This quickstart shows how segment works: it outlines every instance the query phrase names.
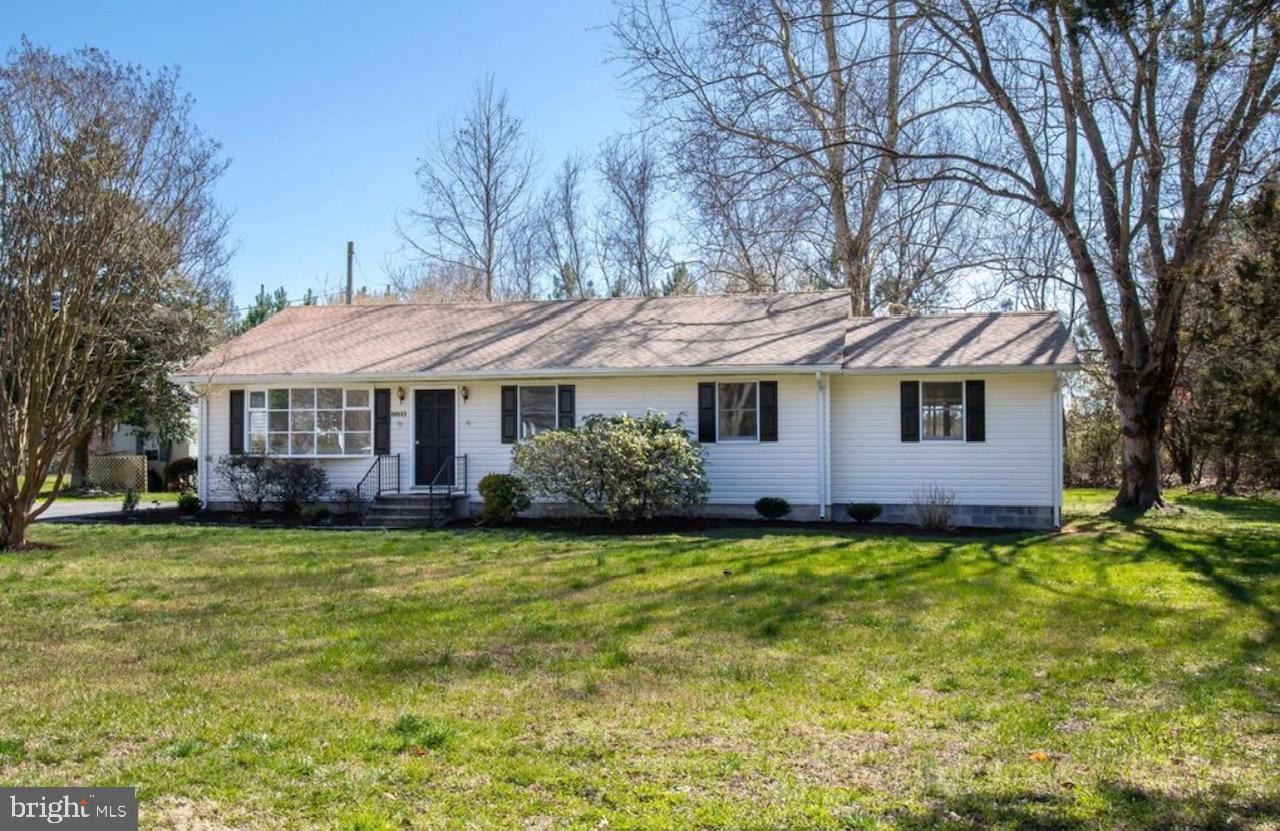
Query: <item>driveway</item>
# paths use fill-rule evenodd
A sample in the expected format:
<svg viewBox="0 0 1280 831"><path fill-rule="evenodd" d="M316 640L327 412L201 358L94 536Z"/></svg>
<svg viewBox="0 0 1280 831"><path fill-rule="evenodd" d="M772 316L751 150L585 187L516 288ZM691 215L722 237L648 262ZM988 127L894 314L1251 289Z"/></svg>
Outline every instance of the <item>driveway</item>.
<svg viewBox="0 0 1280 831"><path fill-rule="evenodd" d="M121 508L118 500L99 501L87 500L55 500L40 516L37 521L67 519L104 514L119 513Z"/></svg>

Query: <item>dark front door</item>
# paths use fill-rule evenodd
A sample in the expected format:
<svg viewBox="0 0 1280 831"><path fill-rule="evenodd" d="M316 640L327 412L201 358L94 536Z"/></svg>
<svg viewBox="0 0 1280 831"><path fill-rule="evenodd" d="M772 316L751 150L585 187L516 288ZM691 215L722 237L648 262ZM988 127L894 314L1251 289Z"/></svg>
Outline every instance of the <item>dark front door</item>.
<svg viewBox="0 0 1280 831"><path fill-rule="evenodd" d="M454 390L415 390L415 485L453 485L453 466L451 459L455 452L455 441Z"/></svg>

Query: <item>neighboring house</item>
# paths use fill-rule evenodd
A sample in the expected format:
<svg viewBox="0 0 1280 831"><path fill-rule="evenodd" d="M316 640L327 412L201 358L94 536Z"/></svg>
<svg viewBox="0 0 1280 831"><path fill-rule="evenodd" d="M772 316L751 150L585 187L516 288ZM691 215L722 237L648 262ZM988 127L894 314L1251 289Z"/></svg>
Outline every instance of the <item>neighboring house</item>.
<svg viewBox="0 0 1280 831"><path fill-rule="evenodd" d="M514 442L542 430L579 424L589 414L661 412L684 421L706 447L710 494L706 514L750 514L759 496L785 496L796 509L792 517L845 519L848 502L881 502L885 521L910 521L913 493L934 484L955 495L957 524L1046 527L1058 525L1061 502L1062 424L1061 373L1077 367L1076 353L1057 314L1047 312L851 318L845 292L556 301L289 308L199 360L178 377L200 391L200 492L207 505L218 506L231 500L210 471L218 457L230 453L264 453L307 458L325 467L334 491L362 483L380 455L397 461L390 486L407 492L441 483L477 502L476 484L486 472L507 471Z"/></svg>
<svg viewBox="0 0 1280 831"><path fill-rule="evenodd" d="M148 469L154 476L151 483L152 489L162 488L165 480L165 473L169 462L186 457L196 458L198 454L197 406L193 404L191 408L189 433L187 439L172 441L161 441L154 434L143 436L133 425L121 424L106 433L93 435L89 444L90 456L107 455L137 455L146 457Z"/></svg>

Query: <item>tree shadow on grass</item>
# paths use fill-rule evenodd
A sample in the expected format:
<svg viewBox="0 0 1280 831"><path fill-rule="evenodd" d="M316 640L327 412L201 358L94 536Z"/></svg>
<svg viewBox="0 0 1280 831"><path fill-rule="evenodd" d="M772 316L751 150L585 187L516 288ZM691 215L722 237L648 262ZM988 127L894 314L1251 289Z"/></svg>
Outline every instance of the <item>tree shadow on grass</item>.
<svg viewBox="0 0 1280 831"><path fill-rule="evenodd" d="M1074 831L1097 828L1160 829L1183 828L1210 829L1232 829L1280 819L1280 798L1273 794L1257 798L1238 797L1221 788L1210 792L1185 795L1166 793L1123 782L1105 782L1094 788L1102 806L1091 805L1087 816L1070 791L1015 790L990 792L972 792L939 798L928 809L900 813L891 819L895 827L917 831L940 828L959 829L1000 827L1046 831Z"/></svg>

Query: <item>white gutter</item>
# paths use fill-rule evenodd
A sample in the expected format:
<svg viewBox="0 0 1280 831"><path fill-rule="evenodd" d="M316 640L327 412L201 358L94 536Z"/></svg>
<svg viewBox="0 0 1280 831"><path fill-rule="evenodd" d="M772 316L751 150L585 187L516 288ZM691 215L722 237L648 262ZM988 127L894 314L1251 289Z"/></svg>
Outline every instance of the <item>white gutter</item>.
<svg viewBox="0 0 1280 831"><path fill-rule="evenodd" d="M843 367L840 374L853 375L904 375L959 374L981 373L986 374L1015 374L1053 371L1058 372L1079 370L1082 364L1067 364L1025 365L969 365L947 366L924 366L918 365L894 367Z"/></svg>
<svg viewBox="0 0 1280 831"><path fill-rule="evenodd" d="M169 376L176 383L258 384L310 382L318 383L358 381L372 383L422 380L463 382L480 379L659 376L681 375L696 376L805 374L812 371L839 372L840 364L802 365L786 365L712 366L700 367L571 368L544 368L513 370L482 370L459 372L339 373L207 374L180 373Z"/></svg>

